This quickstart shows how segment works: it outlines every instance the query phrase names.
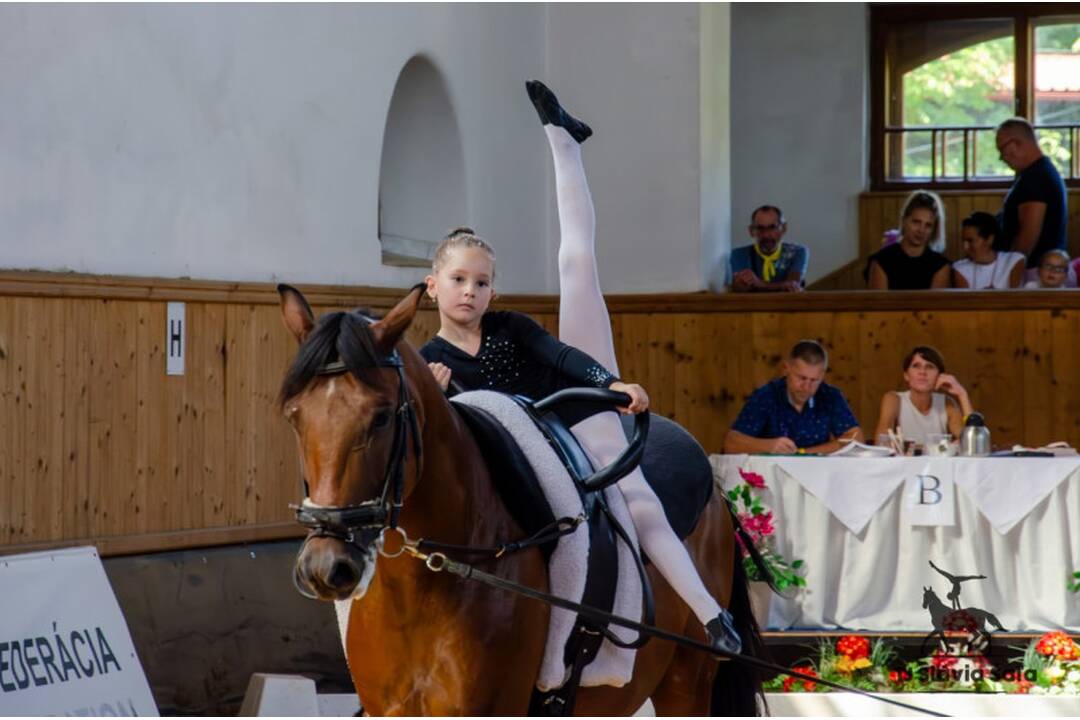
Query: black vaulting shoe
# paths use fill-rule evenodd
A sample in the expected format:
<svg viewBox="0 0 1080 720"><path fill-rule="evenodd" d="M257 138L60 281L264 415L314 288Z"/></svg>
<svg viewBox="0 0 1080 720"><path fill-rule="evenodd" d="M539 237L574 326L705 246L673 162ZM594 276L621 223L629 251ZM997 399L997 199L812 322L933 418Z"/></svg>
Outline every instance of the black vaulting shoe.
<svg viewBox="0 0 1080 720"><path fill-rule="evenodd" d="M715 649L734 654L742 653L742 641L734 625L734 619L727 609L721 608L720 614L706 624L705 628L709 644Z"/></svg>
<svg viewBox="0 0 1080 720"><path fill-rule="evenodd" d="M594 133L588 125L572 116L563 109L553 92L541 82L534 80L527 80L526 85L528 94L543 124L549 124L564 128L579 144L583 142Z"/></svg>

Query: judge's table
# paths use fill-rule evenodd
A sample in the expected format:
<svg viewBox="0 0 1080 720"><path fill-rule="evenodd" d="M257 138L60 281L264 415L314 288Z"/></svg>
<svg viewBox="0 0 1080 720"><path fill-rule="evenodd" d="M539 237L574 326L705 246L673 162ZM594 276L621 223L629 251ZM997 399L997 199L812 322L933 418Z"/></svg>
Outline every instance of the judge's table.
<svg viewBox="0 0 1080 720"><path fill-rule="evenodd" d="M766 624L769 629L844 629L874 631L928 631L933 628L933 612L954 607L949 593L957 593L959 607L985 609L1008 631L1063 630L1080 633L1080 597L1067 589L1068 576L1080 566L1080 457L839 457L711 455L716 483L727 490L743 481L739 470L762 475L766 487L757 491L774 514L775 548L785 559L804 559L807 585L786 599L773 595Z"/></svg>

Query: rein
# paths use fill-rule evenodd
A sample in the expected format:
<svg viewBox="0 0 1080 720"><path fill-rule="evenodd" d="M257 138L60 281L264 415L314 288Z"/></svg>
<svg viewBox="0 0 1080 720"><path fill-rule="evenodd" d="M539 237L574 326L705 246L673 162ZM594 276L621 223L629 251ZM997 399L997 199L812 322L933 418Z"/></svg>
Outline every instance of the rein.
<svg viewBox="0 0 1080 720"><path fill-rule="evenodd" d="M817 677L809 676L748 655L729 653L699 641L609 613L510 581L449 558L443 551L475 555L489 555L495 558L544 543L574 532L585 517L561 518L527 538L493 547L473 547L434 542L422 539L412 540L398 524L404 496L404 468L408 452L408 435L412 434L416 457L417 481L421 475L422 444L419 429L400 354L396 350L376 361L373 366L395 368L399 381L398 404L394 412L395 424L389 462L380 497L353 505L322 507L310 504L307 479L301 477L304 497L300 505L290 505L299 523L311 529L309 536L335 538L363 550L374 540L379 553L385 557L394 558L406 553L419 560L432 572L446 572L562 608L599 622L621 626L636 631L642 644L647 637L653 637L778 673L858 694L899 707L937 717L948 716ZM319 375L343 374L350 369L340 360L323 365L318 371ZM385 549L386 539L391 532L400 537L400 548ZM297 582L297 589L307 596L303 588Z"/></svg>
<svg viewBox="0 0 1080 720"><path fill-rule="evenodd" d="M744 663L755 667L849 692L898 707L935 717L951 717L948 715L877 695L859 688L808 675L744 654L730 653L694 639L635 621L534 589L480 570L471 565L451 559L441 552L425 553L420 546L422 540L410 541L403 530L397 529L403 539L402 549L389 557L395 557L404 553L424 562L425 566L434 573L447 572L467 580L475 580L489 586L543 602L549 605L569 610L599 622L617 625L636 631L640 635L669 641L681 646Z"/></svg>

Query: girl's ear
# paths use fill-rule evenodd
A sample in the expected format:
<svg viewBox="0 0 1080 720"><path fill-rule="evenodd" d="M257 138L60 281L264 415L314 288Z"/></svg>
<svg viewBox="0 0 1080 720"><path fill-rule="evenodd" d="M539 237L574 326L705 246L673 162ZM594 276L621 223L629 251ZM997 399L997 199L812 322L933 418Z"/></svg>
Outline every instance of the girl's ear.
<svg viewBox="0 0 1080 720"><path fill-rule="evenodd" d="M426 291L427 295L433 300L437 300L436 293L436 278L430 274L425 277Z"/></svg>

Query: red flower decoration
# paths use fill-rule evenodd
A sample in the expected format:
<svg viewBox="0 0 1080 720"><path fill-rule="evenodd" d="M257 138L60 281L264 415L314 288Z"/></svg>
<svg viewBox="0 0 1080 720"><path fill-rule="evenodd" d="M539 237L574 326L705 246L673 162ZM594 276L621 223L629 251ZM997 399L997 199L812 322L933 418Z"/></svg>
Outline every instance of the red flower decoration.
<svg viewBox="0 0 1080 720"><path fill-rule="evenodd" d="M856 635L848 635L840 638L836 644L836 652L853 660L857 660L861 658L868 658L870 651L870 643L868 639L864 637Z"/></svg>
<svg viewBox="0 0 1080 720"><path fill-rule="evenodd" d="M783 692L792 692L792 688L801 683L803 691L812 692L816 689L816 683L808 680L791 676L787 676L783 683ZM793 667L793 671L807 675L817 677L817 674L812 666Z"/></svg>
<svg viewBox="0 0 1080 720"><path fill-rule="evenodd" d="M746 483L752 487L762 489L760 488L765 488L765 481L762 475L751 471L745 471L739 467L738 471L741 477Z"/></svg>
<svg viewBox="0 0 1080 720"><path fill-rule="evenodd" d="M942 652L940 649L936 649L930 659L931 665L935 668L945 670L950 669L955 666L958 660L957 656Z"/></svg>
<svg viewBox="0 0 1080 720"><path fill-rule="evenodd" d="M1067 633L1057 631L1045 633L1036 644L1036 651L1044 656L1055 657L1061 660L1075 660L1080 659L1080 648Z"/></svg>

